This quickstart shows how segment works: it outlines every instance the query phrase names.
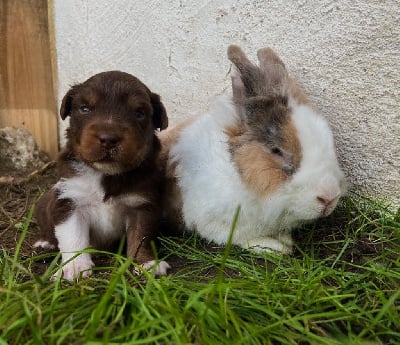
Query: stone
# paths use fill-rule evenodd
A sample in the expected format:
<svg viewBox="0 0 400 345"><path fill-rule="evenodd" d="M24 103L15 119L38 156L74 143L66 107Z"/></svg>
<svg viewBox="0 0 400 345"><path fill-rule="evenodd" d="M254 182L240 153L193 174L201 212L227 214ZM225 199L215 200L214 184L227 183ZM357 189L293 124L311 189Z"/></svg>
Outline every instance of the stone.
<svg viewBox="0 0 400 345"><path fill-rule="evenodd" d="M29 131L23 127L5 127L0 129L0 176L22 176L30 173L41 167L47 162L49 161L49 158L44 152L40 150L35 140Z"/></svg>

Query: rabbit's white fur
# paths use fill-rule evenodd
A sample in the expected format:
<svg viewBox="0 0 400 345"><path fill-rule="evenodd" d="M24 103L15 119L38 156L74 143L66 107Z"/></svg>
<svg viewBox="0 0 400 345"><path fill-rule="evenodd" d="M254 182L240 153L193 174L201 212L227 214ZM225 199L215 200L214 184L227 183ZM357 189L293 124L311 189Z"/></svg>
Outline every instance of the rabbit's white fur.
<svg viewBox="0 0 400 345"><path fill-rule="evenodd" d="M244 183L232 158L229 145L229 128L241 126L237 107L231 99L220 98L209 112L199 117L180 130L170 148L167 160L171 173L176 179L176 186L181 199L181 213L185 226L198 232L202 237L220 244L226 243L229 237L236 209L240 206L239 217L233 235L233 244L259 251L265 250L269 251L290 252L292 247L291 229L302 222L314 219L331 213L344 189L344 178L336 157L332 133L325 119L310 105L299 103L288 90L288 104L291 110L290 119L296 129L301 148L301 163L296 172L269 195L263 196L253 191ZM332 201L328 208L324 208L318 198L324 198ZM166 199L176 197L168 195ZM167 204L175 204L170 200Z"/></svg>

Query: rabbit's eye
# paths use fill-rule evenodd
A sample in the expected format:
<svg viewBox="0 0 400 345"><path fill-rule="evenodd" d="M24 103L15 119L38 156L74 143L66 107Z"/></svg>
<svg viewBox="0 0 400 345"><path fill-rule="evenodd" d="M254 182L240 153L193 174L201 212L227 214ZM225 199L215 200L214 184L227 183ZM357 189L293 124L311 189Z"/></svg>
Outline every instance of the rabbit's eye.
<svg viewBox="0 0 400 345"><path fill-rule="evenodd" d="M283 156L283 153L281 149L277 147L273 147L271 150L272 153L281 157Z"/></svg>

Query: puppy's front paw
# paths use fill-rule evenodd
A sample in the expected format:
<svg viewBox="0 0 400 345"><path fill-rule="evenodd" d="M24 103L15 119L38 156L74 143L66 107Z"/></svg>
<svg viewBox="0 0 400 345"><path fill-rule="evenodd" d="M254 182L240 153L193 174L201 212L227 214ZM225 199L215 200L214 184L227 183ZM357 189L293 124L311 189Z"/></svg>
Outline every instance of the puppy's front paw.
<svg viewBox="0 0 400 345"><path fill-rule="evenodd" d="M62 267L62 277L69 281L77 280L79 278L85 278L89 277L92 273L91 269L94 265L93 261L89 258L82 257L78 256L78 257L69 262ZM61 273L61 268L53 277L55 280Z"/></svg>
<svg viewBox="0 0 400 345"><path fill-rule="evenodd" d="M167 275L167 270L171 268L171 266L165 261L160 261L153 260L146 262L140 266L144 269L152 272L155 276L166 275ZM136 268L135 267L134 272L136 275L140 274L140 270Z"/></svg>

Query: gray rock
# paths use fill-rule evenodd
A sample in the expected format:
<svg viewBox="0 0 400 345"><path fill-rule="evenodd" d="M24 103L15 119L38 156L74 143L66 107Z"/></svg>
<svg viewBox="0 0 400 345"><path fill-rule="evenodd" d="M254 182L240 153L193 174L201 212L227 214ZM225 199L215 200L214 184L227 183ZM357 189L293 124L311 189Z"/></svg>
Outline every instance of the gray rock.
<svg viewBox="0 0 400 345"><path fill-rule="evenodd" d="M40 150L35 140L27 129L23 127L5 127L0 129L0 176L19 176L27 174L41 167L45 163L49 161L48 157L44 152Z"/></svg>

